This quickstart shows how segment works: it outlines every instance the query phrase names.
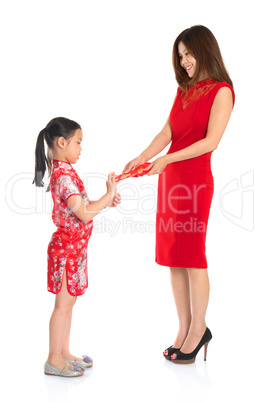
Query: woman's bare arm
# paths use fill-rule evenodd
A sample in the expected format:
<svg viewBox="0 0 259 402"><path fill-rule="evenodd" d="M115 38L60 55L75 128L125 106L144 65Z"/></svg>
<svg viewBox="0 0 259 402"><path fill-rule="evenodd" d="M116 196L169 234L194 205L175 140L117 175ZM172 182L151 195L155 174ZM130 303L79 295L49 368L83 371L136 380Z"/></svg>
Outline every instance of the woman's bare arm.
<svg viewBox="0 0 259 402"><path fill-rule="evenodd" d="M124 173L128 172L135 168L141 164L146 162L161 152L172 140L172 131L170 121L170 114L163 128L154 138L150 144L140 155L129 162L126 165L123 170L123 174ZM174 103L176 99L176 97L175 96Z"/></svg>
<svg viewBox="0 0 259 402"><path fill-rule="evenodd" d="M211 110L208 125L207 133L205 138L196 142L188 147L181 150L168 155L168 160L174 162L196 157L214 150L216 149L222 137L228 123L232 111L233 103L233 99L231 90L227 87L222 87L218 92L214 100Z"/></svg>
<svg viewBox="0 0 259 402"><path fill-rule="evenodd" d="M168 118L163 128L154 138L150 144L140 155L140 157L144 157L147 161L149 160L161 152L172 140L172 132L169 117Z"/></svg>
<svg viewBox="0 0 259 402"><path fill-rule="evenodd" d="M211 109L206 137L181 150L162 156L156 160L148 167L149 171L149 175L162 173L167 164L197 157L216 149L222 137L228 123L233 107L233 98L231 90L227 87L222 87L218 92L215 98Z"/></svg>

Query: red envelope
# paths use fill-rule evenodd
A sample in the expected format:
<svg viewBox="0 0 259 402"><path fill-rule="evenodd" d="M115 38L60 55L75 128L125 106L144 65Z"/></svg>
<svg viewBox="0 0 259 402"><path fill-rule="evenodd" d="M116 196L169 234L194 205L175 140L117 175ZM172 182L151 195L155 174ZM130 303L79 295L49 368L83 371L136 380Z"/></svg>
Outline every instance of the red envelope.
<svg viewBox="0 0 259 402"><path fill-rule="evenodd" d="M118 182L129 177L137 177L142 176L148 173L150 171L148 170L144 170L145 168L151 164L152 163L147 162L145 163L138 166L138 167L131 171L117 176L115 178L115 182Z"/></svg>

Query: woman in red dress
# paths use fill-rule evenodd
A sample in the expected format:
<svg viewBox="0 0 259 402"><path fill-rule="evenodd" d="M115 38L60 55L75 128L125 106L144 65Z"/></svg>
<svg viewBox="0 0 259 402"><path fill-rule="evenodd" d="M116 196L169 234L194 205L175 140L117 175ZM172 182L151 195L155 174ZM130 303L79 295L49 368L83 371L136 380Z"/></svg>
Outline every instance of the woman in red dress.
<svg viewBox="0 0 259 402"><path fill-rule="evenodd" d="M232 82L224 65L218 44L212 32L204 26L194 26L183 31L175 41L173 49L173 63L176 79L179 85L172 109L164 127L143 152L125 166L123 173L128 172L157 155L171 142L170 148L167 154L154 160L149 167L148 175L159 174L156 226L156 262L161 265L170 267L170 275L172 288L179 320L179 329L173 345L163 352L166 358L176 363L192 363L203 344L206 356L207 346L212 337L210 330L207 328L205 318L209 297L209 282L205 246L207 226L214 187L210 161L212 152L216 149L225 130L231 114L235 98Z"/></svg>

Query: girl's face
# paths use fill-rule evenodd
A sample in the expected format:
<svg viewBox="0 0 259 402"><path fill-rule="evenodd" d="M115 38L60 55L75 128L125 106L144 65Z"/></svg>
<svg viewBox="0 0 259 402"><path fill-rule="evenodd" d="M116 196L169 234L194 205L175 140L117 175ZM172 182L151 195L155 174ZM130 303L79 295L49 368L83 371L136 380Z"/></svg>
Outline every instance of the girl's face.
<svg viewBox="0 0 259 402"><path fill-rule="evenodd" d="M76 129L78 130L75 130L74 134L69 140L65 140L63 151L64 151L64 155L68 162L72 164L76 163L82 150L81 143L83 138L83 134L81 129Z"/></svg>
<svg viewBox="0 0 259 402"><path fill-rule="evenodd" d="M196 63L196 59L191 55L186 47L183 42L179 42L178 49L178 51L180 62L181 67L184 68L190 78L192 78L193 77L195 73Z"/></svg>

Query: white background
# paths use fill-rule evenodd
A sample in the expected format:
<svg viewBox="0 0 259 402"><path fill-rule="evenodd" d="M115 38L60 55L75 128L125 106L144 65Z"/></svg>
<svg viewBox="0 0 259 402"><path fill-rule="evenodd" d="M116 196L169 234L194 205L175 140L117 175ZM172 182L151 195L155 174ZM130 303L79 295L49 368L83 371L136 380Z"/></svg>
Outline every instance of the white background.
<svg viewBox="0 0 259 402"><path fill-rule="evenodd" d="M1 164L2 189L1 196L2 247L1 260L1 364L10 401L22 397L30 401L73 401L77 399L125 401L182 400L215 401L257 392L258 328L258 215L254 208L258 203L258 160L257 156L258 132L258 23L256 1L237 2L219 0L213 3L201 0L180 2L162 0L158 1L86 1L74 0L30 1L2 1L0 13L1 45L1 126L2 141ZM31 184L34 171L34 150L38 133L53 117L64 116L80 122L84 134L82 155L75 168L84 181L90 199L97 199L106 192L105 179L112 170L119 174L127 162L143 151L163 126L169 114L177 87L171 60L174 40L182 30L199 23L210 28L218 40L224 60L235 87L236 103L230 122L219 146L211 158L215 187L207 237L207 255L211 285L211 296L206 322L214 335L208 349L208 361L204 363L201 351L194 365L180 367L164 360L161 352L173 342L177 329L177 319L170 287L168 268L155 264L155 235L154 231L157 176L129 179L118 186L122 196L122 205L116 210L107 210L95 219L95 230L88 245L89 287L84 296L78 298L74 311L71 339L71 352L80 356L83 352L93 357L95 366L79 379L66 379L44 376L42 368L48 353L48 323L55 297L46 291L46 252L48 243L55 228L51 219L51 195Z"/></svg>

